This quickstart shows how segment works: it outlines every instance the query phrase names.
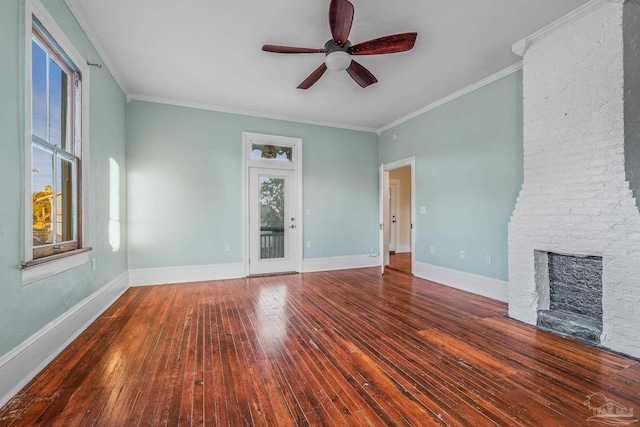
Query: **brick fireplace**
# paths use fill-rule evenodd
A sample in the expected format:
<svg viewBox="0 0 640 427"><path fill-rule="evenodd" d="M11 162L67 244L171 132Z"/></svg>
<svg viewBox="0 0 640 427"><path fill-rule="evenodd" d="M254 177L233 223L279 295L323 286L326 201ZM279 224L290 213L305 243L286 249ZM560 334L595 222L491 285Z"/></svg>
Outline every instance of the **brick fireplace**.
<svg viewBox="0 0 640 427"><path fill-rule="evenodd" d="M640 199L640 30L640 1L628 0L592 2L566 22L514 45L514 51L523 54L524 101L524 181L509 227L509 316L534 325L542 323L554 304L551 299L548 254L593 259L601 268L601 288L598 302L601 320L595 320L592 343L640 358ZM580 283L568 283L566 293L578 295ZM559 329L557 333L576 336L567 330ZM566 323L574 320L572 315L567 315ZM563 275L562 264L556 274ZM572 311L567 305L561 310Z"/></svg>

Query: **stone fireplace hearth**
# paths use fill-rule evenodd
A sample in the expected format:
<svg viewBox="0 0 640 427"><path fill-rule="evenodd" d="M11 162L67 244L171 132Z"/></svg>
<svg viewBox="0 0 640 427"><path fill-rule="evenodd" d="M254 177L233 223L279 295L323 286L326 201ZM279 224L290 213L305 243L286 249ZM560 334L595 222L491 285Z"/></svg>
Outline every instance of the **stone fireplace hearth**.
<svg viewBox="0 0 640 427"><path fill-rule="evenodd" d="M540 294L544 293L545 297L541 299L537 317L537 326L556 333L573 337L590 344L599 345L602 331L602 258L595 256L584 256L566 255L544 252L537 252L536 257L536 269L544 269L536 272L537 284ZM546 295L547 291L549 296L547 301Z"/></svg>
<svg viewBox="0 0 640 427"><path fill-rule="evenodd" d="M610 0L591 3L560 25L556 25L514 45L514 51L523 54L524 136L524 181L509 226L509 315L516 319L640 358L640 182L640 30L640 0ZM584 296L581 279L568 284L561 294L552 296L553 276L573 276L568 267L576 262L560 258L549 261L549 253L589 255L599 271L600 289L588 300L598 297L601 301L592 303L601 313L584 317L580 299ZM575 326L574 319L584 320L583 325Z"/></svg>

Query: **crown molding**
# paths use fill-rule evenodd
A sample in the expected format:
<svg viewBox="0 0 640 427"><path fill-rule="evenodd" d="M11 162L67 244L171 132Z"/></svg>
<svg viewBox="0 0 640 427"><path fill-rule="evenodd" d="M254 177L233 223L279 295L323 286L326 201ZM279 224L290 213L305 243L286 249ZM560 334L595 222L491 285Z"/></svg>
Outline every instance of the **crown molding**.
<svg viewBox="0 0 640 427"><path fill-rule="evenodd" d="M522 56L528 47L536 40L542 38L556 30L577 20L595 11L604 5L610 3L621 4L628 0L592 0L529 36L522 39L512 45L512 51L517 55ZM388 130L436 108L478 89L512 73L523 68L522 60L518 62L469 86L451 94L395 121L385 126L380 128L376 131L379 135Z"/></svg>
<svg viewBox="0 0 640 427"><path fill-rule="evenodd" d="M564 27L597 10L603 6L610 3L621 4L626 0L592 0L587 3L562 17L532 34L516 42L512 46L512 52L522 57L528 48L536 41L545 37L559 29Z"/></svg>
<svg viewBox="0 0 640 427"><path fill-rule="evenodd" d="M522 69L522 61L518 61L518 62L479 81L436 101L387 125L377 130L378 135L379 135L388 130L412 119L452 101L476 90L482 87L492 83L512 73Z"/></svg>
<svg viewBox="0 0 640 427"><path fill-rule="evenodd" d="M310 120L291 116L270 114L253 111L236 109L219 106L211 104L196 103L166 98L137 94L132 94L127 97L128 103L132 100L190 108L247 116L305 124L327 127L372 133L377 133L377 130L373 128L353 126L343 124Z"/></svg>
<svg viewBox="0 0 640 427"><path fill-rule="evenodd" d="M98 41L99 39L96 33L83 13L77 5L75 0L65 0L66 4L80 26L98 54L103 64L107 69L125 96L129 97L129 91L125 83L123 78L116 70L106 51Z"/></svg>
<svg viewBox="0 0 640 427"><path fill-rule="evenodd" d="M447 96L378 129L373 128L310 120L292 116L269 114L260 112L230 108L209 104L195 103L159 97L130 93L122 77L117 71L105 50L98 41L98 37L83 13L77 5L77 0L64 0L67 5L99 55L102 61L126 97L127 102L133 100L156 103L255 117L350 130L380 134L390 129L456 99L495 81L522 68L522 61L516 63L469 86ZM519 56L523 56L527 48L535 41L595 11L604 5L610 3L621 4L628 0L592 0L536 32L512 44L512 51Z"/></svg>

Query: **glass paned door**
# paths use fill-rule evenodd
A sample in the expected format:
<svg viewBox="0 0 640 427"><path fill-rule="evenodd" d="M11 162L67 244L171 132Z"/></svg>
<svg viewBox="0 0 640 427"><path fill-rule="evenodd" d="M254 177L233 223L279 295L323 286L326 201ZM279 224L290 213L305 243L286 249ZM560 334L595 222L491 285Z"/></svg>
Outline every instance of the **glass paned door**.
<svg viewBox="0 0 640 427"><path fill-rule="evenodd" d="M258 197L260 221L260 259L276 259L285 257L284 228L284 221L287 213L284 207L286 183L285 178L281 178L265 176L260 176L259 181L259 193Z"/></svg>
<svg viewBox="0 0 640 427"><path fill-rule="evenodd" d="M249 268L251 274L261 274L296 271L296 242L298 230L295 215L294 202L296 195L294 172L287 170L250 168L250 261Z"/></svg>

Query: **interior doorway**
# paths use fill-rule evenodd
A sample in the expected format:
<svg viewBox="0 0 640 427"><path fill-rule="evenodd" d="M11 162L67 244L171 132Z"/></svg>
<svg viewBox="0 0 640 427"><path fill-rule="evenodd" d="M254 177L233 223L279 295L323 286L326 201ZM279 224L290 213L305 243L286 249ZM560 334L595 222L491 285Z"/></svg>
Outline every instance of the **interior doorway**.
<svg viewBox="0 0 640 427"><path fill-rule="evenodd" d="M412 157L398 161L381 165L381 189L380 193L381 205L380 213L381 217L381 271L387 268L411 274L414 270L415 234L415 161Z"/></svg>

